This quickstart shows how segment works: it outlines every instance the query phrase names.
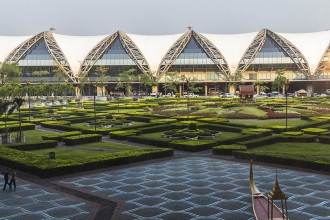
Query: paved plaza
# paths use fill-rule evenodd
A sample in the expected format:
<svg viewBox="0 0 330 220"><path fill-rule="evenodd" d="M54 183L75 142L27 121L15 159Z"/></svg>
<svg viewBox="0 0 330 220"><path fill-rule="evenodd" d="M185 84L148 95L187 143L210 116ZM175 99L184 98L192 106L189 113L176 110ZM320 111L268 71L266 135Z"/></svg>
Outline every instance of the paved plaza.
<svg viewBox="0 0 330 220"><path fill-rule="evenodd" d="M91 203L77 198L42 187L39 185L27 182L20 179L17 182L17 191L11 191L8 190L4 191L0 190L0 219L17 220L29 220L50 219L48 220L67 219L78 220L93 219L97 210L97 205Z"/></svg>
<svg viewBox="0 0 330 220"><path fill-rule="evenodd" d="M57 183L78 190L124 203L119 216L120 220L137 219L172 219L178 219L182 220L189 219L203 219L207 220L218 219L254 219L249 184L249 164L205 157L183 157L166 161L154 162L141 165L133 165L127 168L118 168L108 171L62 180ZM326 176L290 170L278 169L278 175L281 187L288 197L289 219L330 219L330 178ZM275 168L255 165L254 170L255 181L261 192L266 193L270 191L275 181Z"/></svg>

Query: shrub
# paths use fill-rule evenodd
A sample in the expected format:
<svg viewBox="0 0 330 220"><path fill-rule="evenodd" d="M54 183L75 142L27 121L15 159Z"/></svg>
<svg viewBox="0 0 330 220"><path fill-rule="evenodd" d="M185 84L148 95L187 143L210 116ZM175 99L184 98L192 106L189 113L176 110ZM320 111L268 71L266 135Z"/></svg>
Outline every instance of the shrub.
<svg viewBox="0 0 330 220"><path fill-rule="evenodd" d="M127 130L113 131L109 132L110 139L111 138L121 140L127 139L127 136L131 136L139 134L139 131L137 130L131 129L133 130Z"/></svg>
<svg viewBox="0 0 330 220"><path fill-rule="evenodd" d="M244 134L251 135L255 135L257 136L263 134L268 134L268 135L272 134L272 130L271 129L263 128L245 128L247 129L243 129L241 133Z"/></svg>
<svg viewBox="0 0 330 220"><path fill-rule="evenodd" d="M65 159L54 159L50 164L50 160L41 155L31 152L22 151L0 147L0 160L2 164L8 166L22 170L44 178L49 177L56 176L89 170L106 167L125 164L152 159L173 156L173 149L142 149L126 151L104 153L91 158L82 158L73 160L71 159L63 160Z"/></svg>
<svg viewBox="0 0 330 220"><path fill-rule="evenodd" d="M232 152L237 150L242 151L248 150L247 149L247 147L243 145L235 144L231 144L233 145L222 145L214 147L212 149L213 154L228 155L232 155Z"/></svg>
<svg viewBox="0 0 330 220"><path fill-rule="evenodd" d="M293 131L297 129L296 127L291 126L287 126L287 129L286 126L279 125L276 125L268 127L273 130L274 133L279 133L287 131Z"/></svg>
<svg viewBox="0 0 330 220"><path fill-rule="evenodd" d="M285 134L280 134L276 136L275 137L277 142L299 142L297 143L315 142L317 138L317 136L316 135L304 134L296 136L292 136Z"/></svg>
<svg viewBox="0 0 330 220"><path fill-rule="evenodd" d="M169 119L154 119L150 120L150 123L159 124L163 124L168 123L177 122L177 119L171 119L167 118Z"/></svg>
<svg viewBox="0 0 330 220"><path fill-rule="evenodd" d="M216 146L217 142L213 140L174 140L176 141L172 141L169 143L169 147L171 147L175 149L184 151L195 152L211 149L214 146Z"/></svg>
<svg viewBox="0 0 330 220"><path fill-rule="evenodd" d="M300 131L293 131L291 132L282 132L281 135L290 136L302 136L304 133Z"/></svg>
<svg viewBox="0 0 330 220"><path fill-rule="evenodd" d="M67 137L63 137L63 141L65 144L70 146L75 145L83 144L88 143L97 142L102 140L102 136L99 134L83 134L85 135L80 135Z"/></svg>
<svg viewBox="0 0 330 220"><path fill-rule="evenodd" d="M255 139L239 142L237 144L243 145L247 147L248 149L252 149L253 148L258 147L269 144L274 143L275 137L273 136L265 136L267 137L263 137Z"/></svg>
<svg viewBox="0 0 330 220"><path fill-rule="evenodd" d="M301 130L303 131L303 132L307 134L318 135L319 135L328 131L327 129L317 128L306 128Z"/></svg>
<svg viewBox="0 0 330 220"><path fill-rule="evenodd" d="M38 141L34 142L20 143L11 144L3 145L3 147L19 150L27 151L32 150L45 149L50 148L54 148L58 145L57 141L50 140L47 140L43 141Z"/></svg>
<svg viewBox="0 0 330 220"><path fill-rule="evenodd" d="M328 136L319 136L318 139L320 143L330 144L330 137Z"/></svg>
<svg viewBox="0 0 330 220"><path fill-rule="evenodd" d="M22 123L21 125L21 129L24 130L34 130L35 128L35 124L29 123ZM19 131L20 129L19 124L8 124L7 127L7 129L11 131L11 132L15 131ZM0 125L0 133L4 133L5 131L5 125Z"/></svg>
<svg viewBox="0 0 330 220"><path fill-rule="evenodd" d="M80 131L70 131L72 132L67 132L59 133L44 135L42 137L43 140L50 140L63 141L63 137L76 136L82 134L82 132Z"/></svg>
<svg viewBox="0 0 330 220"><path fill-rule="evenodd" d="M188 125L188 130L197 130L198 126L197 127L197 123L191 123L189 124Z"/></svg>
<svg viewBox="0 0 330 220"><path fill-rule="evenodd" d="M219 124L224 123L228 123L229 121L229 119L225 118L202 118L200 119L196 119L197 121L207 123L221 123Z"/></svg>

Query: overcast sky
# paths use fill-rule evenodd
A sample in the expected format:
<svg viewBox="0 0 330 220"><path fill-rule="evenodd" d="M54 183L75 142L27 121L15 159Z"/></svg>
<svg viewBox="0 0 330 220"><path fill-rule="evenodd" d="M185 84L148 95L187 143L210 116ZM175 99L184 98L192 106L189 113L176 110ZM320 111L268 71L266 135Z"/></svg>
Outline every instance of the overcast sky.
<svg viewBox="0 0 330 220"><path fill-rule="evenodd" d="M32 35L50 28L54 27L59 34L78 35L93 35L110 34L118 30L122 30L127 33L144 34L169 34L186 32L189 25L199 32L224 34L229 33L241 33L257 31L265 27L276 32L308 32L321 31L330 29L330 0L115 0L0 0L0 35Z"/></svg>

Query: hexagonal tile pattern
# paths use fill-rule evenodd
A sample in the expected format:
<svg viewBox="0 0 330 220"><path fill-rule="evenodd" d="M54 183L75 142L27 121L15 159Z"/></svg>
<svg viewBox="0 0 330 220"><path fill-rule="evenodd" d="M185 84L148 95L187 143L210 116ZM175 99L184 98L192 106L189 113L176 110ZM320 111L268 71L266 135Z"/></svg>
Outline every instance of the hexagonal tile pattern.
<svg viewBox="0 0 330 220"><path fill-rule="evenodd" d="M12 220L31 219L37 220L40 219L90 219L94 214L95 206L74 197L58 193L54 191L46 189L37 185L18 179L17 184L17 191L0 191L0 219Z"/></svg>
<svg viewBox="0 0 330 220"><path fill-rule="evenodd" d="M59 182L77 190L82 189L91 193L123 201L124 203L121 214L119 218L124 220L133 219L150 219L154 220L161 219L165 220L170 219L205 219L209 220L216 219L254 219L252 208L249 184L249 164L237 163L218 159L203 157L186 157L131 167L63 180ZM278 175L281 187L288 197L289 219L330 219L330 193L329 189L330 183L330 178L326 176L290 170L278 169ZM267 167L255 165L254 170L255 180L260 190L265 194L271 190L275 181L275 169Z"/></svg>

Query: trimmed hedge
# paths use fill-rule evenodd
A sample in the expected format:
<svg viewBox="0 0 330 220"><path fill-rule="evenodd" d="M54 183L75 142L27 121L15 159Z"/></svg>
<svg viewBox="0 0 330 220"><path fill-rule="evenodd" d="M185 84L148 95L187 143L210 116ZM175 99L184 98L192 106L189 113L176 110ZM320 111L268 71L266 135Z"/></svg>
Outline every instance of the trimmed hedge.
<svg viewBox="0 0 330 220"><path fill-rule="evenodd" d="M32 152L22 151L1 147L0 148L0 159L1 164L21 170L45 178L90 170L113 166L120 165L142 161L153 159L173 156L174 152L172 149L140 149L132 151L111 152L102 154L91 158L84 158L73 160L69 160L57 159L51 160L41 155Z"/></svg>
<svg viewBox="0 0 330 220"><path fill-rule="evenodd" d="M272 130L271 129L263 128L246 128L242 130L242 134L253 135L257 136L260 135L270 135L272 134Z"/></svg>
<svg viewBox="0 0 330 220"><path fill-rule="evenodd" d="M330 144L330 136L319 136L318 139L320 143Z"/></svg>
<svg viewBox="0 0 330 220"><path fill-rule="evenodd" d="M214 147L212 149L213 154L227 155L231 155L234 153L232 152L238 150L242 151L246 151L247 149L247 147L243 145L235 144L231 144L233 145L222 145Z"/></svg>
<svg viewBox="0 0 330 220"><path fill-rule="evenodd" d="M109 134L110 138L115 139L122 140L126 140L128 136L131 136L139 134L139 131L137 130L131 129L133 130L125 130L113 131L109 132Z"/></svg>
<svg viewBox="0 0 330 220"><path fill-rule="evenodd" d="M22 123L21 126L21 128L23 131L28 130L35 130L35 124L29 123ZM9 124L8 123L7 128L10 132L19 131L20 129L19 124ZM0 127L0 133L4 133L5 131L5 127L6 126L2 125Z"/></svg>
<svg viewBox="0 0 330 220"><path fill-rule="evenodd" d="M159 147L169 147L169 142L166 140L154 139L150 139L146 137L134 136L127 136L127 140L133 142L137 143L146 144Z"/></svg>
<svg viewBox="0 0 330 220"><path fill-rule="evenodd" d="M90 143L94 142L98 142L102 140L102 135L98 134L82 134L84 135L71 136L67 137L63 137L63 142L67 145L71 146L76 145Z"/></svg>
<svg viewBox="0 0 330 220"><path fill-rule="evenodd" d="M237 144L246 146L248 148L246 149L251 149L257 147L259 147L265 145L270 144L275 142L276 138L275 136L265 136L267 137L263 137L246 141L238 142Z"/></svg>
<svg viewBox="0 0 330 220"><path fill-rule="evenodd" d="M280 155L271 153L257 154L252 152L244 151L234 151L233 153L236 158L240 159L244 159L263 162L268 163L280 164L289 166L293 166L298 167L311 169L320 170L330 171L330 164L320 161L308 160L301 158L297 158L293 157L289 159L287 154L284 158Z"/></svg>
<svg viewBox="0 0 330 220"><path fill-rule="evenodd" d="M74 136L79 135L83 133L80 131L70 131L72 132L67 132L59 133L44 135L42 137L43 140L55 140L60 142L63 141L63 137L65 137Z"/></svg>
<svg viewBox="0 0 330 220"><path fill-rule="evenodd" d="M176 141L172 141L169 143L169 147L179 150L193 152L197 152L205 150L208 150L217 145L217 142L213 140L174 140Z"/></svg>
<svg viewBox="0 0 330 220"><path fill-rule="evenodd" d="M27 151L32 150L45 149L50 148L54 148L58 145L57 141L50 140L46 140L44 141L39 141L33 142L21 143L9 144L3 145L3 147L8 148L19 150Z"/></svg>
<svg viewBox="0 0 330 220"><path fill-rule="evenodd" d="M278 134L280 135L275 136L275 141L278 142L295 142L302 143L311 142L315 142L317 138L317 135L315 135L303 134L298 136L294 135Z"/></svg>
<svg viewBox="0 0 330 220"><path fill-rule="evenodd" d="M307 134L317 135L321 135L323 133L328 132L328 129L317 128L313 128L312 127L308 128L302 129L303 132Z"/></svg>

